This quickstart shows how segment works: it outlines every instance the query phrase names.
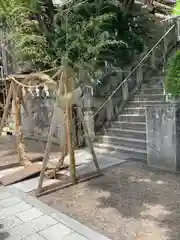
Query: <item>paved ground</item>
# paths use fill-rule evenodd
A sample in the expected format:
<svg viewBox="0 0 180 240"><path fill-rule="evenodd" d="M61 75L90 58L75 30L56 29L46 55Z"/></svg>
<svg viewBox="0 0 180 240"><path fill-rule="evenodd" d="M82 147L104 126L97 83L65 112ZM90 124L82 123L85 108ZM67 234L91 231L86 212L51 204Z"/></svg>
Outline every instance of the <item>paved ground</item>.
<svg viewBox="0 0 180 240"><path fill-rule="evenodd" d="M0 240L61 240L108 240L107 238L94 231L63 214L42 203L38 200L22 192L11 186L12 187L1 187L0 190Z"/></svg>
<svg viewBox="0 0 180 240"><path fill-rule="evenodd" d="M87 173L94 171L95 171L95 167L92 158L91 154L86 150L88 149L79 149L81 150L76 150L75 154L76 156L76 161L77 165L78 165L76 169L77 173L78 176L82 174ZM123 156L118 155L118 159L116 154L112 154L111 158L110 156L105 153L101 151L100 153L96 152L97 154L97 158L101 169L105 169L111 166L116 165L117 165L126 161L125 157ZM26 180L22 182L20 182L13 184L13 186L26 193L36 190L38 184L39 178L39 176L31 179ZM16 167L18 168L13 168L6 170L1 170L0 173L0 177L3 176L10 174L11 172L15 172L23 168L21 167ZM43 186L47 186L53 183L57 183L61 184L61 180L53 179L49 179L45 178L43 184ZM49 163L51 162L51 165L56 165L58 158L54 155L55 153L53 152L51 157ZM70 175L70 171L69 170L61 171L61 173L63 173L68 176ZM68 158L67 158L65 162L66 163L68 163Z"/></svg>
<svg viewBox="0 0 180 240"><path fill-rule="evenodd" d="M156 170L148 167L140 163L134 162L127 162L113 167L106 170L104 176L76 186L52 193L46 196L39 198L52 207L57 209L74 218L93 229L100 232L105 235L114 240L180 240L180 173L171 173L166 171Z"/></svg>

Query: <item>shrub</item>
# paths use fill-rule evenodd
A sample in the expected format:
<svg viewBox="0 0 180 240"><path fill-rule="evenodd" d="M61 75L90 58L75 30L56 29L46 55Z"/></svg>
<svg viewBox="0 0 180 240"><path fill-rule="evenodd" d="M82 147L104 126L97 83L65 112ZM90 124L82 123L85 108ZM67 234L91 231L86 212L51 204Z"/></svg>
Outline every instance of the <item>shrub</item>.
<svg viewBox="0 0 180 240"><path fill-rule="evenodd" d="M180 96L180 50L178 50L175 54L170 60L168 64L167 72L167 76L165 80L165 84L166 90L167 92L174 96Z"/></svg>

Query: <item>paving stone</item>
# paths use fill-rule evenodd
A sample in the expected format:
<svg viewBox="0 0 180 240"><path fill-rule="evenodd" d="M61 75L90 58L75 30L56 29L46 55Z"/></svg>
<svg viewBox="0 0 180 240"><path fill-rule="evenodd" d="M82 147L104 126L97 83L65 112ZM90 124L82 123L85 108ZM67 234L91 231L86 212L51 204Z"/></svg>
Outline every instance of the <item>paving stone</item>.
<svg viewBox="0 0 180 240"><path fill-rule="evenodd" d="M42 235L37 234L33 234L35 235L32 235L28 237L23 239L24 240L44 240L46 239L41 236ZM49 240L50 240L50 239L49 238Z"/></svg>
<svg viewBox="0 0 180 240"><path fill-rule="evenodd" d="M62 240L67 236L73 232L73 230L64 225L60 223L56 225L55 225L44 230L38 233L40 234L44 237L49 240Z"/></svg>
<svg viewBox="0 0 180 240"><path fill-rule="evenodd" d="M13 205L13 206L5 208L0 211L0 219L12 216L22 211L24 211L32 207L31 205L27 203L22 201L21 203Z"/></svg>
<svg viewBox="0 0 180 240"><path fill-rule="evenodd" d="M12 196L12 194L8 192L4 192L0 193L0 200L2 200L8 198Z"/></svg>
<svg viewBox="0 0 180 240"><path fill-rule="evenodd" d="M0 207L3 208L9 207L19 203L22 201L20 198L13 196L14 197L10 197L6 199L1 200L0 203Z"/></svg>
<svg viewBox="0 0 180 240"><path fill-rule="evenodd" d="M19 237L19 239L27 237L44 229L46 229L53 225L57 224L57 222L56 220L52 218L47 215L44 215L40 217L32 220L28 222L24 223L19 226L13 228L9 230L10 235L15 237Z"/></svg>
<svg viewBox="0 0 180 240"><path fill-rule="evenodd" d="M16 183L11 185L22 191L26 193L27 193L36 189L38 185L39 179L39 177L34 177L36 178L29 179L22 182ZM61 182L57 179L44 179L43 186L47 186L54 183L59 182Z"/></svg>
<svg viewBox="0 0 180 240"><path fill-rule="evenodd" d="M31 220L39 217L43 215L44 213L38 209L33 207L29 209L24 211L17 214L16 216L22 220L23 222L27 222Z"/></svg>
<svg viewBox="0 0 180 240"><path fill-rule="evenodd" d="M73 234L70 234L63 239L64 240L88 240L88 239L81 235L75 232L71 233Z"/></svg>
<svg viewBox="0 0 180 240"><path fill-rule="evenodd" d="M3 219L0 220L0 224L2 227L2 229L3 231L14 227L21 224L22 223L23 223L19 218L15 216L13 216Z"/></svg>

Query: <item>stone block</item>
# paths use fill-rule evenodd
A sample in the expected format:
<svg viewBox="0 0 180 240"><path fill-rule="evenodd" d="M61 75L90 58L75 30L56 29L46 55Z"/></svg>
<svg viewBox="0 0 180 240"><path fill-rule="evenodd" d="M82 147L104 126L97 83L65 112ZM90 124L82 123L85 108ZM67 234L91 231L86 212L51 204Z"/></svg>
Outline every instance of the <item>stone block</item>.
<svg viewBox="0 0 180 240"><path fill-rule="evenodd" d="M3 231L14 227L21 224L22 222L19 218L15 216L12 216L4 219L0 219L0 224L2 227L2 229Z"/></svg>
<svg viewBox="0 0 180 240"><path fill-rule="evenodd" d="M12 206L5 208L0 211L0 218L4 218L12 216L20 212L28 209L31 208L31 205L26 203L22 201L23 202L21 202L18 204L16 204Z"/></svg>
<svg viewBox="0 0 180 240"><path fill-rule="evenodd" d="M37 234L35 234L33 235L29 236L26 238L22 240L44 240L46 239L41 236L42 235Z"/></svg>
<svg viewBox="0 0 180 240"><path fill-rule="evenodd" d="M0 200L2 200L8 198L12 196L12 194L8 192L4 192L0 193Z"/></svg>
<svg viewBox="0 0 180 240"><path fill-rule="evenodd" d="M21 202L21 199L17 197L13 197L15 196L7 198L6 199L0 200L0 207L3 208L9 207L13 205L17 204Z"/></svg>
<svg viewBox="0 0 180 240"><path fill-rule="evenodd" d="M24 223L19 226L13 228L9 230L10 235L14 237L19 237L19 239L21 239L30 236L28 235L32 235L44 229L46 229L53 225L57 224L57 221L49 216L48 215L44 215L40 217L32 220L28 222Z"/></svg>
<svg viewBox="0 0 180 240"><path fill-rule="evenodd" d="M45 237L45 238L51 240L49 239L54 240L62 240L66 239L67 236L73 232L73 230L64 225L60 223L56 225L55 225L44 230L40 232L41 235Z"/></svg>
<svg viewBox="0 0 180 240"><path fill-rule="evenodd" d="M39 217L43 215L44 213L38 209L33 207L34 208L31 208L25 211L18 213L16 216L24 222L26 222L31 221L31 220Z"/></svg>
<svg viewBox="0 0 180 240"><path fill-rule="evenodd" d="M156 106L157 105L147 107L146 111L147 117L147 162L149 166L152 166L167 170L173 171L180 170L180 103L173 103L163 104Z"/></svg>
<svg viewBox="0 0 180 240"><path fill-rule="evenodd" d="M71 234L66 237L65 240L88 240L88 239L79 234L75 232Z"/></svg>

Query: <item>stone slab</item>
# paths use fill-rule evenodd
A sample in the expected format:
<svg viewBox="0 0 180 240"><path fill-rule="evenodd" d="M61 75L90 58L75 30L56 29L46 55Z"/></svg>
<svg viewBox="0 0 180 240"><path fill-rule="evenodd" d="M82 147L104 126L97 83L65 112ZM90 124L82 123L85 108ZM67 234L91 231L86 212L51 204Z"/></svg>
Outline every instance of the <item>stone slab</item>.
<svg viewBox="0 0 180 240"><path fill-rule="evenodd" d="M21 202L21 199L15 196L14 196L7 198L0 201L0 207L1 209L4 208L12 206Z"/></svg>
<svg viewBox="0 0 180 240"><path fill-rule="evenodd" d="M73 231L78 233L83 236L89 240L96 240L94 239L101 240L110 240L110 239L84 225L80 223L79 222L63 213L56 210L40 201L32 196L28 195L22 191L12 186L7 186L9 187L3 187L2 189L9 192L14 195L17 196L28 203L29 205L41 210L41 211L50 216L58 222L63 224L69 228L71 228ZM15 240L17 239L13 239L11 240ZM1 193L1 188L0 191Z"/></svg>
<svg viewBox="0 0 180 240"><path fill-rule="evenodd" d="M35 177L37 178L31 178L33 179L26 180L22 182L21 182L11 185L22 191L26 193L30 192L36 189L37 189L39 178L40 177ZM55 179L46 179L45 177L43 184L43 186L47 186L52 184L55 183L60 182L59 180Z"/></svg>
<svg viewBox="0 0 180 240"><path fill-rule="evenodd" d="M78 166L76 167L77 171L77 176L81 176L80 175L96 171L95 164L94 166L93 160L91 154L87 151L82 150L82 152L79 151L77 155L76 153L76 162ZM116 158L112 158L108 156L101 154L97 154L97 158L100 168L101 169L105 169L109 167L114 166L125 162L128 161L120 158L118 159ZM65 174L69 176L70 176L70 171L61 171Z"/></svg>
<svg viewBox="0 0 180 240"><path fill-rule="evenodd" d="M29 237L22 239L25 240L46 240L46 239L42 237L42 236L38 234L33 234L35 235L27 236Z"/></svg>
<svg viewBox="0 0 180 240"><path fill-rule="evenodd" d="M92 157L90 153L86 151L78 151L78 153L76 157L77 169L77 175L80 175L92 172L94 172L96 169L93 162L92 161ZM114 158L110 158L110 157L98 154L97 157L99 164L99 165L101 169L105 169L109 167L113 166L126 162L127 160L120 159ZM31 179L20 182L12 185L15 187L27 193L36 189L38 185L39 177L38 177ZM55 183L60 183L60 181L56 179L46 179L45 177L43 184L43 186L47 186L52 184ZM70 176L70 171L68 170L62 170L62 174L63 173L68 176Z"/></svg>
<svg viewBox="0 0 180 240"><path fill-rule="evenodd" d="M4 219L0 219L0 224L3 228L3 231L14 227L21 224L22 223L23 223L19 218L15 216L12 216Z"/></svg>
<svg viewBox="0 0 180 240"><path fill-rule="evenodd" d="M31 205L27 203L22 201L22 202L19 203L9 207L5 208L0 211L0 219L9 217L14 215L18 213L26 210L32 207L31 206Z"/></svg>
<svg viewBox="0 0 180 240"><path fill-rule="evenodd" d="M8 198L12 196L12 194L8 192L1 192L0 195L0 200L2 200Z"/></svg>
<svg viewBox="0 0 180 240"><path fill-rule="evenodd" d="M44 230L38 233L41 235L45 238L51 240L64 240L67 236L73 232L73 230L64 225L60 223L56 225L55 225Z"/></svg>
<svg viewBox="0 0 180 240"><path fill-rule="evenodd" d="M40 217L32 220L26 223L20 224L22 225L13 228L9 230L10 235L14 237L19 237L19 239L21 239L38 232L51 226L57 224L57 221L51 217L47 215L44 215Z"/></svg>
<svg viewBox="0 0 180 240"><path fill-rule="evenodd" d="M39 217L43 215L44 213L38 209L33 207L29 209L19 213L16 215L21 221L26 222L31 221L31 220Z"/></svg>
<svg viewBox="0 0 180 240"><path fill-rule="evenodd" d="M73 232L73 233L68 235L64 240L88 240L88 239L79 234L75 232Z"/></svg>

